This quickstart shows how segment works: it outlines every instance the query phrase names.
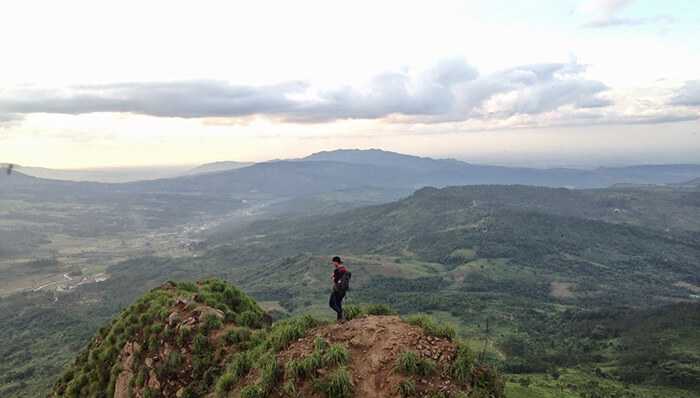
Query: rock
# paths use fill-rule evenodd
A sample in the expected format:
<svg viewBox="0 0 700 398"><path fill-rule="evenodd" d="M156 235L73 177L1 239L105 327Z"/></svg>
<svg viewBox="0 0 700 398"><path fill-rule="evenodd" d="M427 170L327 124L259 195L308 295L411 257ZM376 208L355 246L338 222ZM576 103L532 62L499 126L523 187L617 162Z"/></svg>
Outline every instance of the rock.
<svg viewBox="0 0 700 398"><path fill-rule="evenodd" d="M164 283L159 287L162 289L172 289L176 287L175 283L171 281L169 281Z"/></svg>
<svg viewBox="0 0 700 398"><path fill-rule="evenodd" d="M179 322L181 321L181 317L178 312L173 312L168 316L167 321L170 326L174 326Z"/></svg>
<svg viewBox="0 0 700 398"><path fill-rule="evenodd" d="M199 307L195 313L195 315L199 315L198 318L201 319L206 319L208 316L212 315L222 320L225 318L223 311L211 307L205 306L201 307Z"/></svg>
<svg viewBox="0 0 700 398"><path fill-rule="evenodd" d="M154 390L160 390L161 386L159 380L158 382L157 376L152 368L149 372L148 384L147 382L148 387Z"/></svg>

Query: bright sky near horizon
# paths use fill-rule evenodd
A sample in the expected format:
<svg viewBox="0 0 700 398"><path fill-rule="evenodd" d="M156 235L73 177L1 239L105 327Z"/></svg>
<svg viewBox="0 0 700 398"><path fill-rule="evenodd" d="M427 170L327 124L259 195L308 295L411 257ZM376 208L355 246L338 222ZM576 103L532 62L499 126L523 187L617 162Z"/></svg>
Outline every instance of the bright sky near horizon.
<svg viewBox="0 0 700 398"><path fill-rule="evenodd" d="M20 0L0 2L0 162L60 168L163 164L193 164L221 160L253 161L302 156L318 150L374 147L408 153L504 164L573 165L700 162L700 2L693 0L381 1L194 1L52 1Z"/></svg>

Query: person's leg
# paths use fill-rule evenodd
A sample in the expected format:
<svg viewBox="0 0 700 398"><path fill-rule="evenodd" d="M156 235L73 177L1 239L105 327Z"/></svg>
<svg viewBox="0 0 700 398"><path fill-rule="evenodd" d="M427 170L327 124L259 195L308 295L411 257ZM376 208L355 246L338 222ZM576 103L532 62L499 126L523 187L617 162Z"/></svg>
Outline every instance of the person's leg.
<svg viewBox="0 0 700 398"><path fill-rule="evenodd" d="M336 293L332 292L329 299L329 307L332 308L336 313L337 311L337 310L335 298L335 294Z"/></svg>
<svg viewBox="0 0 700 398"><path fill-rule="evenodd" d="M338 297L336 292L333 292L330 297L329 302L329 306L338 314L340 313Z"/></svg>
<svg viewBox="0 0 700 398"><path fill-rule="evenodd" d="M344 297L345 293L338 293L337 298L337 309L338 307L337 314L337 319L339 320L343 320L345 319L342 307L342 301Z"/></svg>

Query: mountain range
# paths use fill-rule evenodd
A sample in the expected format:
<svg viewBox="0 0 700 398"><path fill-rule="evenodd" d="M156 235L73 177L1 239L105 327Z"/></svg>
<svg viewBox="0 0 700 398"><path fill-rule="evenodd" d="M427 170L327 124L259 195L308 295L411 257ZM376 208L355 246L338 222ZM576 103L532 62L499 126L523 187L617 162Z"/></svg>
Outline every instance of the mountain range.
<svg viewBox="0 0 700 398"><path fill-rule="evenodd" d="M700 177L700 165L658 165L603 168L592 170L519 168L495 166L475 165L451 159L433 159L377 150L338 150L329 152L320 152L301 159L275 161L252 164L232 162L222 162L204 165L189 171L190 175L109 185L93 183L74 184L66 181L60 183L44 179L21 179L22 167L12 174L15 178L0 177L6 191L11 184L26 189L39 190L48 183L50 189L85 190L95 192L123 192L136 193L153 192L221 194L240 196L270 195L281 196L305 196L329 191L373 187L401 190L414 190L426 186L440 187L454 185L499 184L518 184L557 187L588 188L602 188L617 184L676 184Z"/></svg>

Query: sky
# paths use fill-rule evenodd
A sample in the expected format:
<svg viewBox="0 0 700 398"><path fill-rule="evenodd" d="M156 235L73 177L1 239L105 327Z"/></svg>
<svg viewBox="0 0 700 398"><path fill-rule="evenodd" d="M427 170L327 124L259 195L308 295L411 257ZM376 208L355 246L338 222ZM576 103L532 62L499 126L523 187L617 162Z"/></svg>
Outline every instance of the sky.
<svg viewBox="0 0 700 398"><path fill-rule="evenodd" d="M193 164L224 160L256 161L304 156L313 152L341 148L377 148L433 157L451 157L474 162L542 166L586 166L651 163L700 163L700 2L688 0L391 1L171 1L17 1L0 2L0 162L59 168Z"/></svg>

